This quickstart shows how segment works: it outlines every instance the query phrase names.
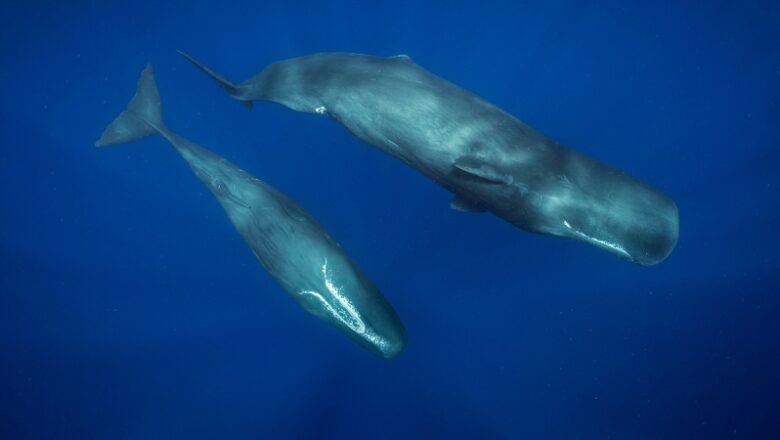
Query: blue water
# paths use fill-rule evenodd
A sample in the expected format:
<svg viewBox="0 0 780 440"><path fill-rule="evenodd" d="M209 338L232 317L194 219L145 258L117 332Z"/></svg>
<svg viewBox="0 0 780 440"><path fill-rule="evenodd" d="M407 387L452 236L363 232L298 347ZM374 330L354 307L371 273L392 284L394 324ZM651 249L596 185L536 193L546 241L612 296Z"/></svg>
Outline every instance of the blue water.
<svg viewBox="0 0 780 440"><path fill-rule="evenodd" d="M780 206L780 5L776 2L434 2L400 1L372 4L356 1L284 2L5 2L0 8L0 400L0 439L344 439L348 438L655 439L780 439L780 265L778 257ZM488 99L557 140L641 178L672 197L681 209L681 240L670 258L656 267L638 267L578 242L524 233L492 215L450 211L450 195L406 165L358 141L332 120L261 102L249 113L174 52L185 49L229 78L242 81L270 62L318 51L350 51L380 55L407 54L425 68ZM215 201L171 147L159 138L103 149L92 146L106 125L124 108L146 63L154 64L168 127L230 160L298 200L335 236L395 305L407 328L409 346L399 358L389 361L374 357L333 329L307 315L265 274Z"/></svg>

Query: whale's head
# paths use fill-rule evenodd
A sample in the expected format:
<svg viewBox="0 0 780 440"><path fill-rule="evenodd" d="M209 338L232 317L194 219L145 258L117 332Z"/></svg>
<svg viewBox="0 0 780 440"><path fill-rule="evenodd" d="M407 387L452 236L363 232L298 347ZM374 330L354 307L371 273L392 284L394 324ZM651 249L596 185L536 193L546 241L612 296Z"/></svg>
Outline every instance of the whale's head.
<svg viewBox="0 0 780 440"><path fill-rule="evenodd" d="M664 260L672 251L678 241L679 231L679 215L677 206L670 198L625 173L603 166L595 173L558 177L542 193L541 202L544 220L540 232L567 237L593 245L625 259L641 265L654 265Z"/></svg>
<svg viewBox="0 0 780 440"><path fill-rule="evenodd" d="M576 211L561 217L560 235L579 240L600 248L632 262L642 265L654 265L664 260L672 251L678 241L678 213L676 205L670 201L670 203L657 206L655 210L633 210L629 207L617 208L612 211L597 210L593 212Z"/></svg>
<svg viewBox="0 0 780 440"><path fill-rule="evenodd" d="M390 304L361 270L344 255L333 255L328 259L323 261L314 279L310 281L311 288L299 291L296 298L306 310L323 320L335 326L368 351L387 359L397 357L405 348L405 330L398 316Z"/></svg>

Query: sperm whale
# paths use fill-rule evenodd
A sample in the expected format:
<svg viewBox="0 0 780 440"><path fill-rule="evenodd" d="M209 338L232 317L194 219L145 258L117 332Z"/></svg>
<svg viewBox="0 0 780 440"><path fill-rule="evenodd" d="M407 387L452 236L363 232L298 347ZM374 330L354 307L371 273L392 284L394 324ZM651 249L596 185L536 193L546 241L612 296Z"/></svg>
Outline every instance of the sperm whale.
<svg viewBox="0 0 780 440"><path fill-rule="evenodd" d="M135 95L126 108L105 130L95 146L101 147L133 141L151 135L160 135L172 145L219 202L233 224L264 268L305 310L322 320L336 327L368 351L385 358L395 357L403 350L405 343L405 332L401 321L393 308L367 276L313 217L292 199L221 157L170 131L163 123L160 100L151 65L147 67L140 76Z"/></svg>
<svg viewBox="0 0 780 440"><path fill-rule="evenodd" d="M381 57L350 53L317 53L272 63L256 75L238 84L227 80L186 53L179 53L211 77L233 97L248 105L257 100L273 101L297 111L325 115L337 121L359 139L407 163L454 194L450 207L465 212L489 211L519 228L532 232L570 238L598 247L622 258L643 265L658 264L670 254L678 241L679 227L678 207L670 198L634 177L558 143L487 101L425 70L406 56Z"/></svg>

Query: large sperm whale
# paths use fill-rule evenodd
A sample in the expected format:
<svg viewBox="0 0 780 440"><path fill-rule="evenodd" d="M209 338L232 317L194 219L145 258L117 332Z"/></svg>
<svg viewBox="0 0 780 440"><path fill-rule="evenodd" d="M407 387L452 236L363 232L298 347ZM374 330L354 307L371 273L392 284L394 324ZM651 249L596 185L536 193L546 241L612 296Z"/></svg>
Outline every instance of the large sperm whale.
<svg viewBox="0 0 780 440"><path fill-rule="evenodd" d="M109 125L96 143L98 147L130 142L156 133L168 140L217 199L258 260L279 284L306 310L317 317L335 326L370 352L385 358L396 357L406 344L404 328L394 309L358 266L350 259L338 243L297 203L277 190L224 159L172 132L163 123L160 101L151 65L141 73L136 93L125 110Z"/></svg>
<svg viewBox="0 0 780 440"><path fill-rule="evenodd" d="M489 211L524 230L580 240L642 265L651 265L665 260L678 241L678 209L671 199L628 174L561 145L487 101L427 71L403 55L386 58L352 53L319 53L281 61L269 65L258 74L238 84L229 81L183 52L178 52L211 77L233 97L249 105L256 100L273 101L297 111L326 115L339 122L358 138L404 161L454 194L450 206L455 210L471 212Z"/></svg>

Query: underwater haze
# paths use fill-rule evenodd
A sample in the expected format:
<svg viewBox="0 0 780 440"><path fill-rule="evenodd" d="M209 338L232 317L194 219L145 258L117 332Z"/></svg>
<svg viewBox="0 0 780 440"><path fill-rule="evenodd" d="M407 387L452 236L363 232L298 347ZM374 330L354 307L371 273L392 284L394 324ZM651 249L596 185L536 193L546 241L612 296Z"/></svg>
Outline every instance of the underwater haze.
<svg viewBox="0 0 780 440"><path fill-rule="evenodd" d="M0 8L0 418L0 439L780 439L780 196L780 2L393 1L248 2L88 1L5 2ZM274 61L328 50L387 56L405 54L422 67L490 101L559 142L639 178L675 200L680 214L680 240L668 259L644 268L577 241L527 233L490 214L458 212L448 208L452 195L402 162L356 139L334 121L259 101L250 112L175 52L179 48L233 81L243 81ZM259 265L214 198L162 137L97 149L94 142L133 96L140 71L153 64L168 127L232 162L298 201L335 237L393 305L406 328L406 349L390 361L370 354L335 329L305 313Z"/></svg>

